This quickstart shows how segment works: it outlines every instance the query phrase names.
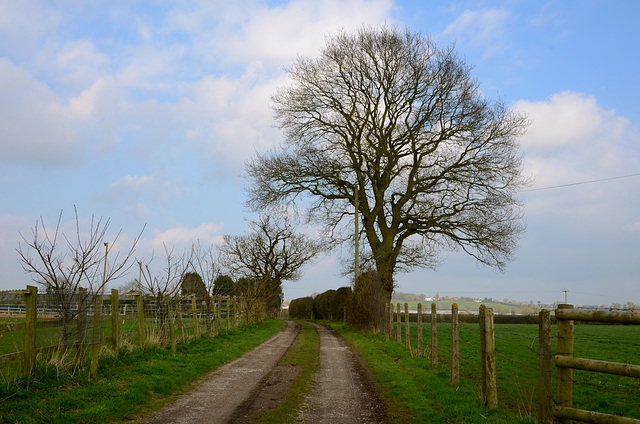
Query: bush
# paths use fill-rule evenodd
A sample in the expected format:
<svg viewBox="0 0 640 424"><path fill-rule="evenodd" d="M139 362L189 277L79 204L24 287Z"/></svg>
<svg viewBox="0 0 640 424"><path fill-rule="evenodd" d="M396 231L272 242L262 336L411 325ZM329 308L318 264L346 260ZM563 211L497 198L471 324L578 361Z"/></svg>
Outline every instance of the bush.
<svg viewBox="0 0 640 424"><path fill-rule="evenodd" d="M289 315L291 318L304 319L312 319L313 309L313 305L314 299L311 297L305 297L292 300L290 304L289 311Z"/></svg>
<svg viewBox="0 0 640 424"><path fill-rule="evenodd" d="M385 318L385 305L387 298L383 290L381 281L376 271L370 270L359 275L356 281L355 286L349 304L349 313L348 318L350 323L364 329L377 331L383 329Z"/></svg>

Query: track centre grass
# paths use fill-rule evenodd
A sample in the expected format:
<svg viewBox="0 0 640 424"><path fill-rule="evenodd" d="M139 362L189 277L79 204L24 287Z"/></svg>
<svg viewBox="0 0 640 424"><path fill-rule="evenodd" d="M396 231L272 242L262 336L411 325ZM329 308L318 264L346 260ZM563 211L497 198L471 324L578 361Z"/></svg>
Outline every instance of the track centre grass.
<svg viewBox="0 0 640 424"><path fill-rule="evenodd" d="M51 365L38 364L33 377L0 387L0 399L1 423L106 423L130 420L159 408L166 402L167 397L188 390L191 384L208 372L240 356L268 339L284 327L285 322L281 320L269 320L263 323L243 326L214 337L202 336L187 343L178 345L175 356L167 349L151 348L141 351L137 349L115 356L101 359L98 372L99 382L90 382L86 370L74 372L62 371Z"/></svg>
<svg viewBox="0 0 640 424"><path fill-rule="evenodd" d="M277 366L282 367L297 367L299 371L284 402L274 410L262 413L255 417L252 422L264 424L269 423L277 424L286 423L293 423L297 422L298 414L306 397L311 391L311 384L314 375L318 368L319 352L320 349L318 333L312 325L306 322L299 322L302 326L299 334L294 343Z"/></svg>

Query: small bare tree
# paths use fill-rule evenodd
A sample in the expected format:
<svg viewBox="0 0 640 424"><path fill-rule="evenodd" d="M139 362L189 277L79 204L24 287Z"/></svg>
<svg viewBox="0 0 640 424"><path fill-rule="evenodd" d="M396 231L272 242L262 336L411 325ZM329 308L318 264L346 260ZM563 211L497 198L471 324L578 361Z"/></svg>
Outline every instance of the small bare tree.
<svg viewBox="0 0 640 424"><path fill-rule="evenodd" d="M70 325L77 316L84 313L107 283L125 275L132 264L132 256L143 230L131 243L130 249L118 250L114 256L109 254L119 243L121 230L110 242L106 242L108 229L111 223L109 219L91 217L88 232L81 231L81 222L75 207L75 230L73 235L65 234L61 228L63 214L61 210L55 229L48 228L43 218L37 221L29 238L21 235L24 242L16 250L23 268L28 273L32 275L34 281L41 286L53 297L54 307L58 310L63 324L63 330L61 334L61 345L66 346L73 335Z"/></svg>
<svg viewBox="0 0 640 424"><path fill-rule="evenodd" d="M271 210L272 214L264 214L256 221L250 223L250 231L246 234L239 236L224 236L225 242L220 248L222 260L231 273L239 277L244 277L247 284L237 284L237 289L246 286L247 293L257 296L267 304L270 309L276 306L281 292L281 285L283 281L294 281L300 279L302 267L316 257L321 251L320 244L303 234L297 232L295 227L289 218L285 215L280 217Z"/></svg>

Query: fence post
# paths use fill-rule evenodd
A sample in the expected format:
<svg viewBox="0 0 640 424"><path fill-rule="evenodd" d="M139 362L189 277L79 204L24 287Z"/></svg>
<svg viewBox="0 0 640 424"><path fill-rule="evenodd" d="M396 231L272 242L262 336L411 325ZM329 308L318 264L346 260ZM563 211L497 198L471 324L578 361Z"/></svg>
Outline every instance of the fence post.
<svg viewBox="0 0 640 424"><path fill-rule="evenodd" d="M544 308L539 314L539 382L538 405L538 424L550 424L553 422L552 409L553 405L552 380L552 365L550 336L551 326L550 312Z"/></svg>
<svg viewBox="0 0 640 424"><path fill-rule="evenodd" d="M140 348L144 348L146 332L145 330L144 315L144 306L142 293L138 292L135 296L136 299L137 309L138 331L140 344Z"/></svg>
<svg viewBox="0 0 640 424"><path fill-rule="evenodd" d="M417 303L417 349L416 353L417 357L423 357L423 346L422 311L422 307L421 303Z"/></svg>
<svg viewBox="0 0 640 424"><path fill-rule="evenodd" d="M389 339L393 338L394 334L394 311L393 304L389 302Z"/></svg>
<svg viewBox="0 0 640 424"><path fill-rule="evenodd" d="M572 407L572 388L573 368L557 367L556 373L557 377L556 394L556 405L560 407ZM558 329L557 355L573 357L573 348L574 320L564 320L558 319L557 325ZM572 309L574 305L564 304L559 304L557 309ZM574 422L572 420L560 419L559 422L565 424Z"/></svg>
<svg viewBox="0 0 640 424"><path fill-rule="evenodd" d="M484 365L486 368L486 385L487 405L488 409L498 409L497 383L495 353L495 338L494 331L493 308L486 308L485 313L485 361Z"/></svg>
<svg viewBox="0 0 640 424"><path fill-rule="evenodd" d="M221 294L218 294L217 298L218 302L217 307L214 314L217 318L216 320L215 318L215 328L216 334L220 334L221 315L222 309L222 298Z"/></svg>
<svg viewBox="0 0 640 424"><path fill-rule="evenodd" d="M437 331L437 319L436 304L432 302L431 307L431 365L432 369L438 368L438 354Z"/></svg>
<svg viewBox="0 0 640 424"><path fill-rule="evenodd" d="M86 345L86 322L87 320L86 289L78 286L78 291L76 297L79 304L79 310L76 318L77 322L76 358L75 361L76 365L80 365L85 361Z"/></svg>
<svg viewBox="0 0 640 424"><path fill-rule="evenodd" d="M397 323L397 330L396 339L398 344L402 343L401 342L402 337L401 320L401 306L399 302L397 304L397 313L396 317Z"/></svg>
<svg viewBox="0 0 640 424"><path fill-rule="evenodd" d="M386 341L390 341L389 324L388 318L389 314L389 306L390 308L389 302L385 303L384 326L385 337Z"/></svg>
<svg viewBox="0 0 640 424"><path fill-rule="evenodd" d="M175 300L177 307L176 313L177 317L178 327L180 335L181 342L183 343L185 342L184 329L182 320L181 299L179 294L175 294Z"/></svg>
<svg viewBox="0 0 640 424"><path fill-rule="evenodd" d="M458 307L457 303L452 303L451 326L451 375L450 384L455 387L459 386L459 375L460 371L459 356L459 332L458 311Z"/></svg>
<svg viewBox="0 0 640 424"><path fill-rule="evenodd" d="M112 342L112 346L115 352L117 353L119 349L119 322L118 318L119 310L119 294L117 289L111 289L111 312Z"/></svg>
<svg viewBox="0 0 640 424"><path fill-rule="evenodd" d="M166 300L168 308L168 322L170 339L171 345L171 349L172 353L176 353L176 345L175 332L173 324L173 312L172 307L171 300L170 296L166 296Z"/></svg>
<svg viewBox="0 0 640 424"><path fill-rule="evenodd" d="M405 348L410 351L411 351L410 340L410 331L409 312L409 308L408 303L405 302L404 306L405 318Z"/></svg>
<svg viewBox="0 0 640 424"><path fill-rule="evenodd" d="M483 405L487 405L487 382L486 365L487 361L486 356L486 332L485 325L486 305L480 305L479 310L479 328L480 332L481 366L481 401Z"/></svg>
<svg viewBox="0 0 640 424"><path fill-rule="evenodd" d="M27 286L26 291L23 292L25 303L25 336L24 351L23 372L23 376L28 377L30 374L35 364L36 352L36 331L37 309L37 287L33 286Z"/></svg>
<svg viewBox="0 0 640 424"><path fill-rule="evenodd" d="M96 291L95 295L94 306L93 325L91 353L90 375L93 380L97 382L97 374L99 355L98 355L100 346L101 322L102 293Z"/></svg>
<svg viewBox="0 0 640 424"><path fill-rule="evenodd" d="M199 326L198 321L197 308L196 299L194 294L191 295L192 305L192 309L194 325L194 333L196 337L199 336Z"/></svg>

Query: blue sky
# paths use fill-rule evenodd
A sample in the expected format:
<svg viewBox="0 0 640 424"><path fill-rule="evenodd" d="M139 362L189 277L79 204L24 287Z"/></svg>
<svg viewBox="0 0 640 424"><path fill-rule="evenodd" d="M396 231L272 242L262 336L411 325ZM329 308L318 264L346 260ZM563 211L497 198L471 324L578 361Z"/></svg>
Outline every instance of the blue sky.
<svg viewBox="0 0 640 424"><path fill-rule="evenodd" d="M527 113L532 123L521 141L526 173L536 179L531 191L520 193L526 208L527 228L516 259L503 274L481 266L463 253L446 253L440 269L397 275L398 291L418 293L552 302L563 301L565 289L572 304L640 303L640 175L640 150L640 87L637 80L640 1L471 1L311 0L275 1L52 2L0 0L0 289L22 288L31 281L21 268L15 251L23 233L27 238L39 216L52 226L63 209L63 227L72 229L74 204L84 222L91 214L111 218L112 237L121 228L125 239L134 236L147 224L136 256L147 259L165 243L180 249L198 240L203 244L219 244L224 234L242 234L253 216L244 207L243 163L254 154L278 145L283 136L274 128L268 97L287 80L285 70L297 55L315 57L327 34L365 24L393 24L428 33L441 45L454 43L459 54L472 66L486 96L502 98L512 107ZM294 298L350 284L341 274L335 253L307 267L302 280L285 284L285 297ZM620 176L624 178L543 190L537 189Z"/></svg>

